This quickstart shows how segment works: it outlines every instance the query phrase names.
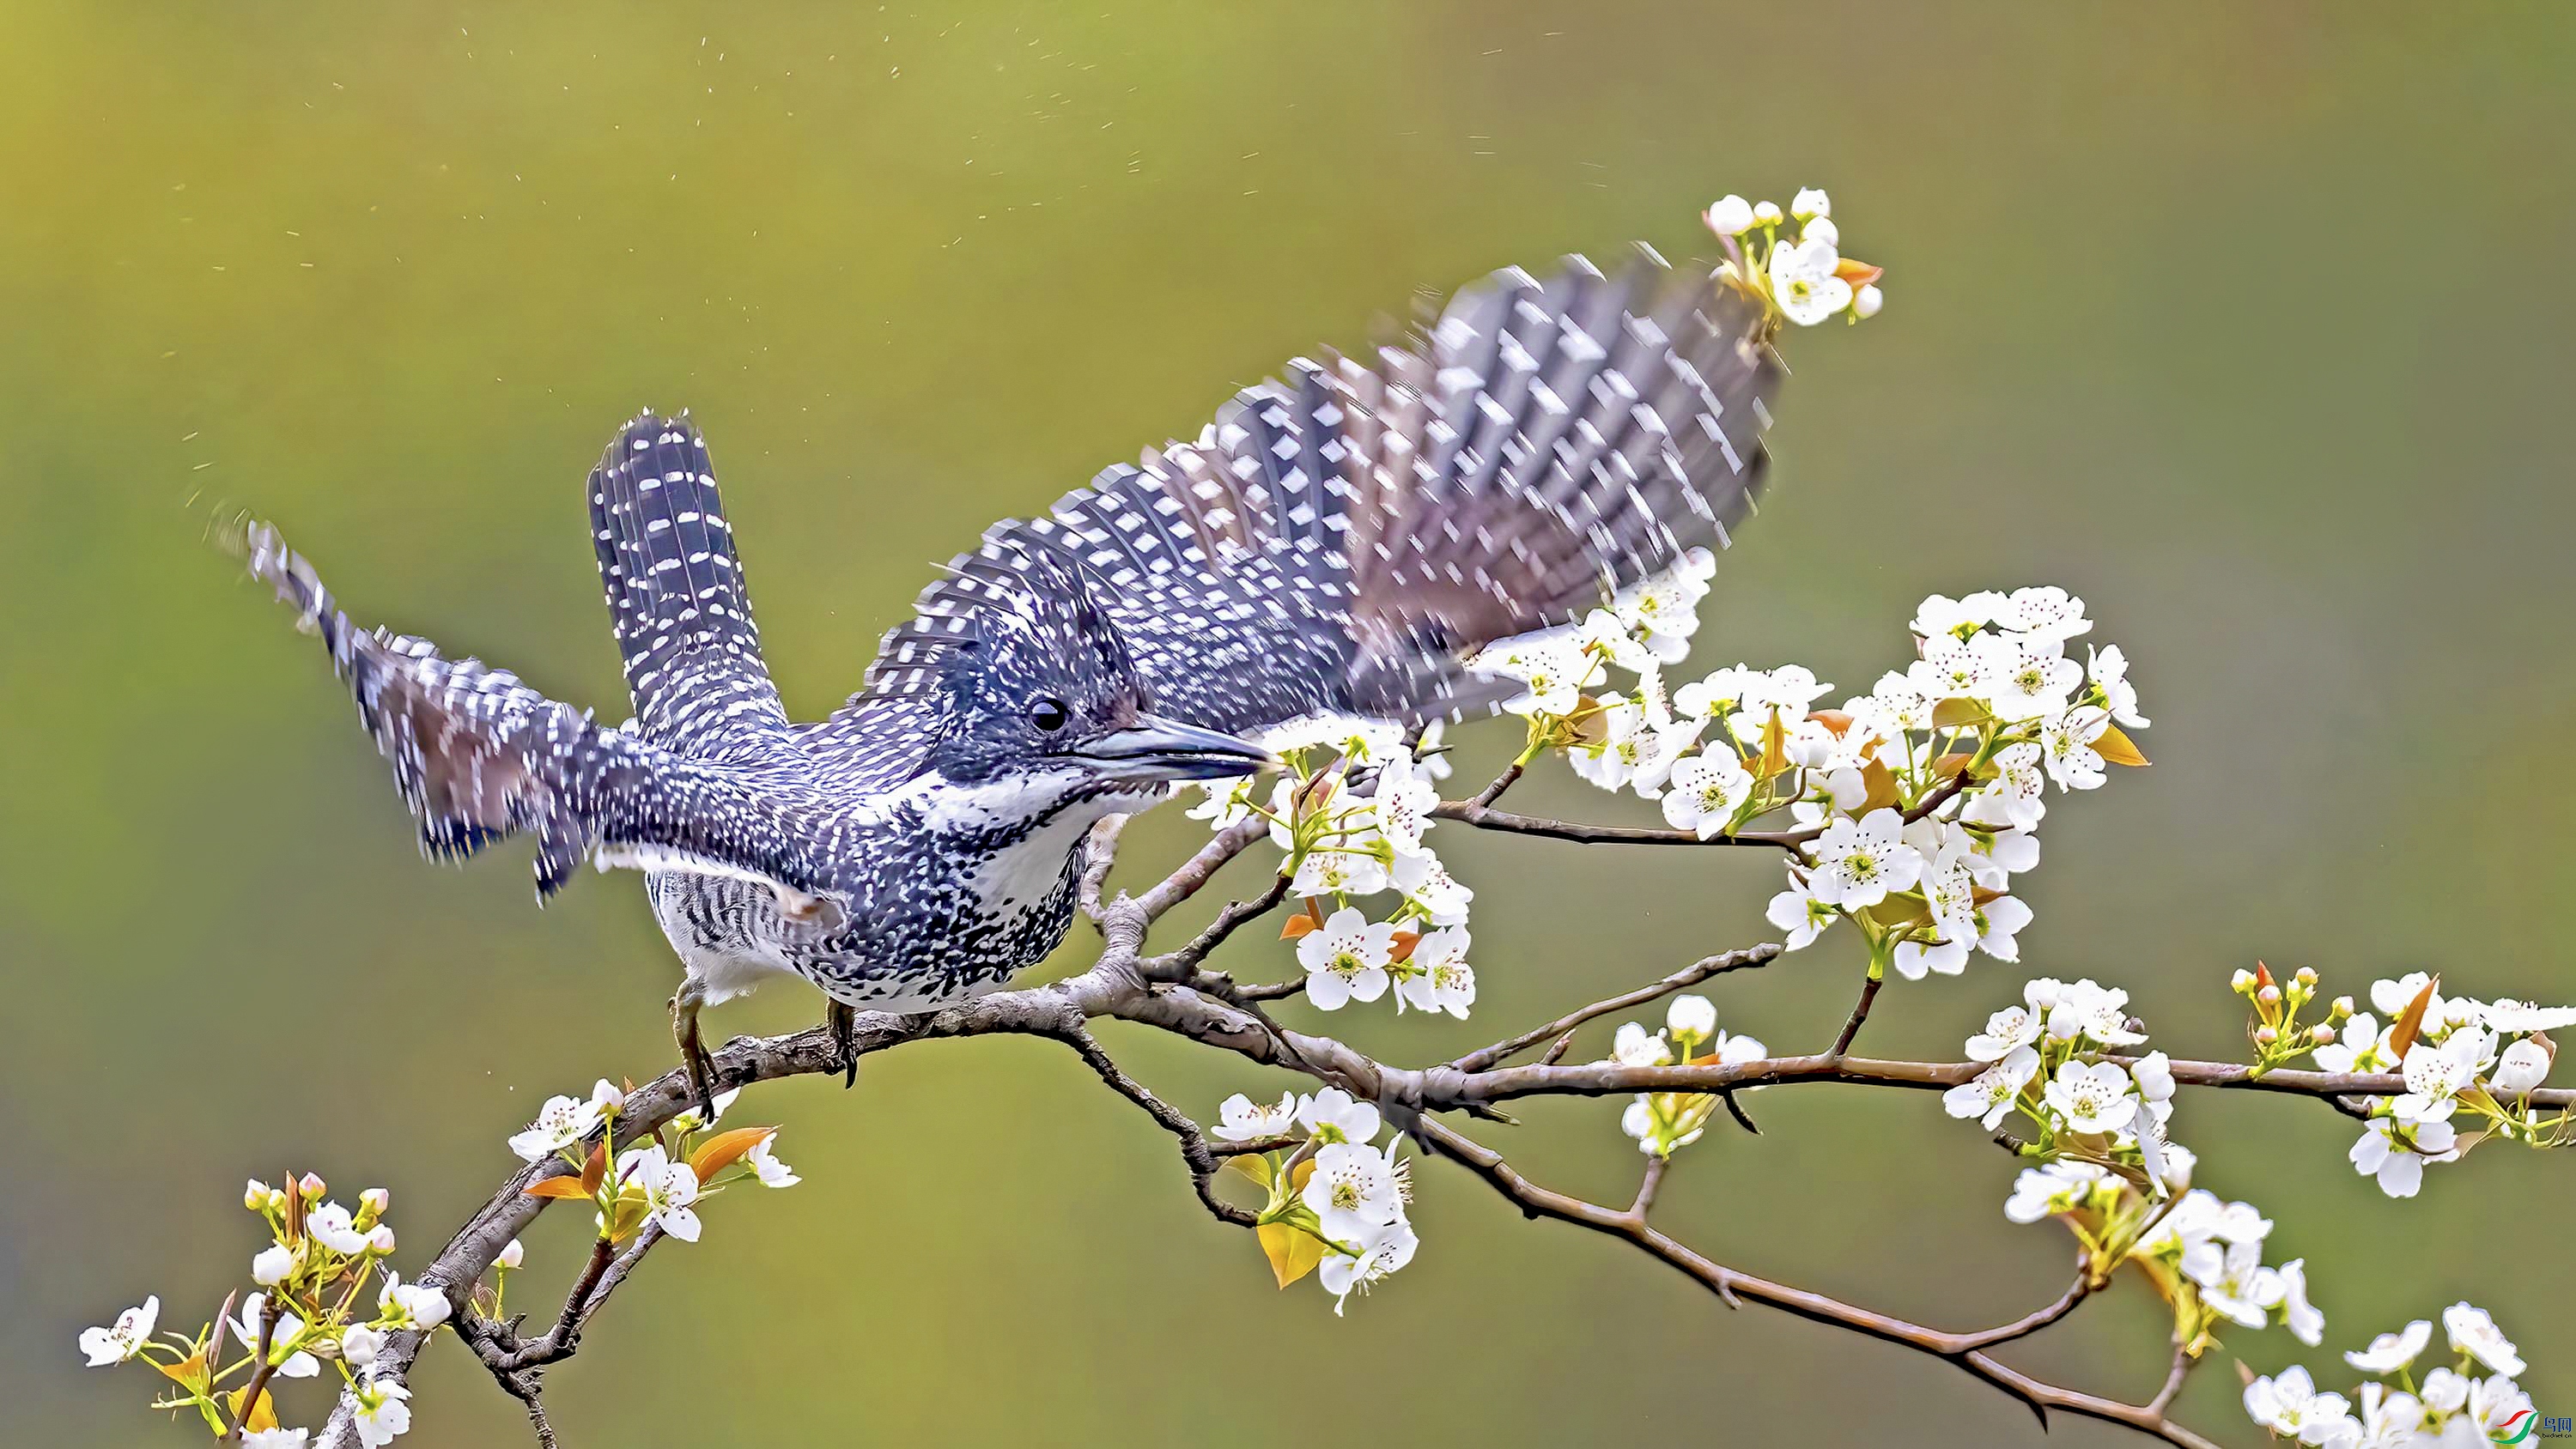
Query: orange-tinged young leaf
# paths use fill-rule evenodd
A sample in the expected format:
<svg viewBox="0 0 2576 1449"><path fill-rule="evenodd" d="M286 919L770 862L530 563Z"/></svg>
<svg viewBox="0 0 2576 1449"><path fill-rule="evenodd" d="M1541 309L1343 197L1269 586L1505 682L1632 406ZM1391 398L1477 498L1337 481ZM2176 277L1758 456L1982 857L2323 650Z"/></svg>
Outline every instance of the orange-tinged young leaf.
<svg viewBox="0 0 2576 1449"><path fill-rule="evenodd" d="M2102 734L2092 746L2106 763L2145 768L2150 762L2127 735L2116 725L2107 725Z"/></svg>
<svg viewBox="0 0 2576 1449"><path fill-rule="evenodd" d="M584 1188L578 1178L569 1176L558 1176L541 1180L523 1188L523 1195L540 1198L555 1199L579 1199L591 1196L591 1191Z"/></svg>
<svg viewBox="0 0 2576 1449"><path fill-rule="evenodd" d="M1290 1174L1292 1190L1301 1193L1307 1184L1315 1169L1316 1161L1313 1157L1309 1157L1295 1165Z"/></svg>
<svg viewBox="0 0 2576 1449"><path fill-rule="evenodd" d="M1279 936L1280 940L1296 940L1313 933L1320 925L1312 915L1301 912L1289 917L1284 921Z"/></svg>
<svg viewBox="0 0 2576 1449"><path fill-rule="evenodd" d="M1244 1176L1266 1192L1272 1185L1272 1170L1270 1165L1260 1154L1244 1153L1229 1157L1223 1162L1224 1169L1236 1172Z"/></svg>
<svg viewBox="0 0 2576 1449"><path fill-rule="evenodd" d="M1975 759L1972 752L1955 752L1940 757L1933 764L1934 773L1944 778L1955 776L1962 772Z"/></svg>
<svg viewBox="0 0 2576 1449"><path fill-rule="evenodd" d="M274 1430L280 1426L269 1393L263 1388L258 1401L250 1410L248 1418L241 1426L248 1431ZM237 1420L242 1417L242 1401L248 1390L246 1385L225 1395L230 1408Z"/></svg>
<svg viewBox="0 0 2576 1449"><path fill-rule="evenodd" d="M585 1163L579 1179L584 1196L595 1194L604 1180L607 1166L606 1139L604 1134L602 1142L594 1146Z"/></svg>
<svg viewBox="0 0 2576 1449"><path fill-rule="evenodd" d="M1821 724L1837 737L1845 735L1854 718L1846 712L1838 710L1818 710L1809 712L1808 718Z"/></svg>
<svg viewBox="0 0 2576 1449"><path fill-rule="evenodd" d="M1285 1289L1314 1270L1320 1261L1324 1244L1313 1235L1283 1223L1266 1223L1256 1228L1258 1238L1280 1288Z"/></svg>
<svg viewBox="0 0 2576 1449"><path fill-rule="evenodd" d="M285 1217L285 1230L287 1241L292 1244L304 1238L305 1204L298 1186L298 1178L291 1171L284 1180Z"/></svg>
<svg viewBox="0 0 2576 1449"><path fill-rule="evenodd" d="M2390 1036L2391 1053L2401 1060L2420 1034L2424 1018L2437 991L2440 977L2435 974L2424 986L2398 1017Z"/></svg>
<svg viewBox="0 0 2576 1449"><path fill-rule="evenodd" d="M1874 283L1884 276L1885 268L1847 258L1838 259L1835 275L1856 288Z"/></svg>
<svg viewBox="0 0 2576 1449"><path fill-rule="evenodd" d="M2269 971L2267 964L2258 959L2255 971L2256 986L2258 990L2264 987L2276 985L2275 979Z"/></svg>
<svg viewBox="0 0 2576 1449"><path fill-rule="evenodd" d="M1861 772L1866 794L1859 813L1865 815L1875 810L1894 806L1898 800L1897 784L1892 774L1884 764L1873 757L1864 764Z"/></svg>
<svg viewBox="0 0 2576 1449"><path fill-rule="evenodd" d="M177 1363L165 1363L156 1359L148 1360L157 1370L176 1383L195 1391L202 1391L208 1386L204 1352L200 1350Z"/></svg>
<svg viewBox="0 0 2576 1449"><path fill-rule="evenodd" d="M1418 946L1422 938L1420 933L1407 931L1397 931L1392 938L1391 961L1400 963L1408 960Z"/></svg>
<svg viewBox="0 0 2576 1449"><path fill-rule="evenodd" d="M718 1173L735 1162L777 1131L777 1127L744 1127L730 1130L716 1135L700 1146L689 1162L701 1184L708 1182Z"/></svg>

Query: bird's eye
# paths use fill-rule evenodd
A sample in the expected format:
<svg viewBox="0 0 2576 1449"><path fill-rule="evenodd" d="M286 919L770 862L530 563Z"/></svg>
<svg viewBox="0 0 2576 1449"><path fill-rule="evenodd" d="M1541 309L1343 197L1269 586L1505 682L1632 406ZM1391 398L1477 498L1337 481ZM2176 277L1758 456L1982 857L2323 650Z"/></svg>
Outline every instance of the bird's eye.
<svg viewBox="0 0 2576 1449"><path fill-rule="evenodd" d="M1042 732L1053 733L1064 728L1069 721L1069 713L1064 703L1052 698L1041 698L1033 704L1030 710L1030 719Z"/></svg>

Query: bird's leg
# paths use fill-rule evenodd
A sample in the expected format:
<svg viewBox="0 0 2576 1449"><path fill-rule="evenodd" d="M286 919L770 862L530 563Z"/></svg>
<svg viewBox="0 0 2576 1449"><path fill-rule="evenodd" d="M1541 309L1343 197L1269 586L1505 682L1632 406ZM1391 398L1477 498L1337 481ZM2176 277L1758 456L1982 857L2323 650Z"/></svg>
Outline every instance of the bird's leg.
<svg viewBox="0 0 2576 1449"><path fill-rule="evenodd" d="M703 1122L713 1122L718 1114L713 1100L715 1070L704 1044L699 1022L699 1013L704 1001L704 992L700 983L693 979L683 983L670 1001L675 1040L683 1059Z"/></svg>
<svg viewBox="0 0 2576 1449"><path fill-rule="evenodd" d="M845 1089L854 1086L859 1059L855 1038L855 1007L831 997L828 1001L825 1021L834 1051L834 1061L844 1069Z"/></svg>

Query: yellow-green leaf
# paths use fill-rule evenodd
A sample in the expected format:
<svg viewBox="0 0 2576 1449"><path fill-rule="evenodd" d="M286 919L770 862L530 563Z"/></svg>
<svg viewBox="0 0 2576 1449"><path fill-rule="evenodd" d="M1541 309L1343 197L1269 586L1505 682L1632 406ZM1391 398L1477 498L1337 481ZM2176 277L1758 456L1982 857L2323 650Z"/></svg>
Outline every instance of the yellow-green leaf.
<svg viewBox="0 0 2576 1449"><path fill-rule="evenodd" d="M2106 763L2145 768L2150 762L2127 735L2116 725L2106 725L2100 737L2093 742L2093 747Z"/></svg>
<svg viewBox="0 0 2576 1449"><path fill-rule="evenodd" d="M1875 810L1894 806L1899 799L1896 781L1887 767L1874 756L1862 765L1861 775L1867 793L1858 813L1864 816Z"/></svg>
<svg viewBox="0 0 2576 1449"><path fill-rule="evenodd" d="M1285 1289L1314 1270L1319 1263L1324 1246L1321 1240L1306 1232L1283 1223L1266 1223L1256 1229L1258 1238L1280 1288Z"/></svg>
<svg viewBox="0 0 2576 1449"><path fill-rule="evenodd" d="M1785 743L1786 733L1778 709L1774 706L1767 717L1762 734L1762 749L1756 779L1767 780L1779 775L1786 768Z"/></svg>
<svg viewBox="0 0 2576 1449"><path fill-rule="evenodd" d="M2420 1033L2424 1018L2437 991L2440 977L2436 975L2429 979L2411 1002L2399 1015L2390 1035L2391 1054L2401 1060Z"/></svg>
<svg viewBox="0 0 2576 1449"><path fill-rule="evenodd" d="M1271 1187L1273 1179L1272 1168L1262 1155L1253 1153L1244 1153L1225 1158L1223 1168L1243 1175L1257 1186L1266 1191Z"/></svg>
<svg viewBox="0 0 2576 1449"><path fill-rule="evenodd" d="M586 1198L592 1195L582 1187L579 1179L569 1176L557 1176L541 1180L523 1188L523 1195L540 1198L561 1199L573 1199Z"/></svg>
<svg viewBox="0 0 2576 1449"><path fill-rule="evenodd" d="M1937 729L1961 728L1981 723L1992 717L1987 708L1981 701L1965 698L1942 699L1934 706L1933 723Z"/></svg>
<svg viewBox="0 0 2576 1449"><path fill-rule="evenodd" d="M699 1147L690 1160L691 1168L702 1185L779 1130L775 1127L746 1127L731 1130L718 1134Z"/></svg>
<svg viewBox="0 0 2576 1449"><path fill-rule="evenodd" d="M1876 904L1866 908L1864 913L1880 925L1893 928L1913 923L1929 923L1930 917L1927 906L1921 900L1889 895Z"/></svg>
<svg viewBox="0 0 2576 1449"><path fill-rule="evenodd" d="M1309 1157L1297 1163L1290 1173L1292 1191L1301 1193L1312 1176L1316 1166L1316 1158Z"/></svg>

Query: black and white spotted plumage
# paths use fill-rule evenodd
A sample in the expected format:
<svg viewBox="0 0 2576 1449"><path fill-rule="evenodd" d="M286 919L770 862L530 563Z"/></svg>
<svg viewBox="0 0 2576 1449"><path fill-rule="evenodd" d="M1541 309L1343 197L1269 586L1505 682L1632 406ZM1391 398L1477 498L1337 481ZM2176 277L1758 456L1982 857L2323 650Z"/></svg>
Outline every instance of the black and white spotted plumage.
<svg viewBox="0 0 2576 1449"><path fill-rule="evenodd" d="M1615 277L1573 258L1543 278L1511 269L1466 290L1414 342L1362 359L1327 354L1235 397L1199 435L1106 471L1037 518L999 524L920 595L913 618L889 631L859 693L824 722L794 726L778 705L705 442L688 418L637 417L609 447L589 480L593 539L637 717L614 729L472 661L448 662L423 642L353 628L304 564L264 528L252 532L253 568L320 630L434 852L463 855L509 832L536 835L540 891L552 892L584 856L646 870L656 913L688 967L691 999L720 1000L777 971L802 975L849 1004L917 1010L997 985L1053 948L1067 927L1090 824L1161 800L1174 780L1247 772L1261 753L1230 741L1321 713L1412 722L1489 706L1506 691L1462 666L1483 644L1566 622L1701 545L1724 545L1762 483L1767 401L1781 377L1762 303L1642 253Z"/></svg>

